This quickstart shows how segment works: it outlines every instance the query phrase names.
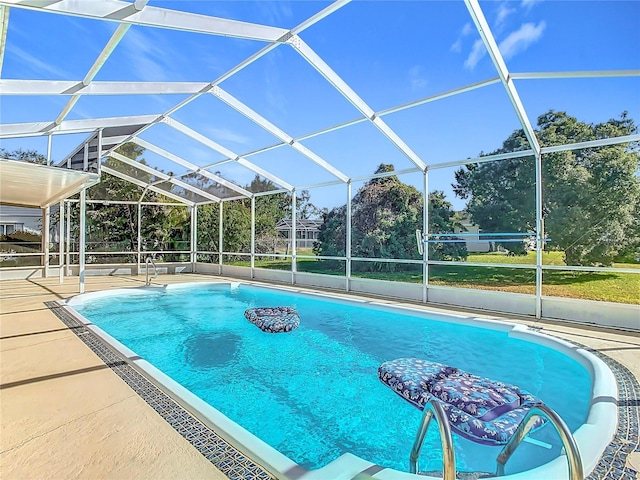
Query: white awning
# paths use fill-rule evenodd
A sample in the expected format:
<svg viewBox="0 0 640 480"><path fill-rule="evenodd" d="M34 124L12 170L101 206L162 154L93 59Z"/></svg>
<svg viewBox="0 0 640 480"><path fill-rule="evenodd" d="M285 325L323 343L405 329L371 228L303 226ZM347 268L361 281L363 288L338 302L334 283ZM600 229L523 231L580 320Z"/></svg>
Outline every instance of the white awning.
<svg viewBox="0 0 640 480"><path fill-rule="evenodd" d="M60 168L4 159L0 159L0 204L7 204L43 208L54 204L79 192L83 189L99 182L100 178L98 174Z"/></svg>

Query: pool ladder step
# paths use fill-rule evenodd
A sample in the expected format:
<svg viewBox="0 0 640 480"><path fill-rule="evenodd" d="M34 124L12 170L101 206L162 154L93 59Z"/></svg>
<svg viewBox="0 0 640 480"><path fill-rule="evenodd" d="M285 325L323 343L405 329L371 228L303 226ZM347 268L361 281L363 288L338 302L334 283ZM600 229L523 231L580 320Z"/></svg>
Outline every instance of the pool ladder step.
<svg viewBox="0 0 640 480"><path fill-rule="evenodd" d="M147 256L145 263L146 263L146 267L145 269L146 275L145 286L150 286L149 274L150 264L153 266L154 273L154 277L152 278L156 279L158 275L157 267L155 263L154 258L151 256Z"/></svg>
<svg viewBox="0 0 640 480"><path fill-rule="evenodd" d="M569 476L569 480L584 480L581 457L575 441L567 425L555 411L543 404L537 404L530 409L498 456L496 473L492 477L499 477L505 475L505 464L533 427L539 418L545 418L553 425L561 440L567 457ZM439 400L432 398L424 405L423 415L410 456L410 472L415 474L419 472L418 460L431 419L435 416L438 424L442 448L443 466L443 471L437 474L444 480L492 478L479 476L460 476L466 472L456 473L455 454L450 426L446 413ZM468 475L476 475L473 471ZM419 473L426 475L426 471ZM477 475L483 475L479 471Z"/></svg>
<svg viewBox="0 0 640 480"><path fill-rule="evenodd" d="M456 472L456 480L480 480L490 478L496 478L495 473L485 472ZM417 475L439 478L443 477L443 471L420 471Z"/></svg>

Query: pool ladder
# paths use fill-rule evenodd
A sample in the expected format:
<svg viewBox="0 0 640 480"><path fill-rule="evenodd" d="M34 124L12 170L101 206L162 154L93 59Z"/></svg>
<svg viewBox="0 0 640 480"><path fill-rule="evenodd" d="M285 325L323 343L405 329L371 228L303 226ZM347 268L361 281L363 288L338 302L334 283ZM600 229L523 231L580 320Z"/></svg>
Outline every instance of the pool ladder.
<svg viewBox="0 0 640 480"><path fill-rule="evenodd" d="M562 442L567 458L570 480L584 480L581 457L574 439L568 427L556 412L545 405L540 404L531 408L497 458L496 476L503 476L506 463L520 444L531 430L538 419L544 417L553 425ZM410 456L410 472L414 474L418 473L418 460L431 419L435 416L438 424L443 452L443 480L456 480L455 454L450 426L446 414L440 402L433 398L425 404L422 418Z"/></svg>
<svg viewBox="0 0 640 480"><path fill-rule="evenodd" d="M146 277L145 286L150 286L149 271L149 265L150 263L153 267L154 271L154 275L153 279L156 279L158 275L157 268L157 267L154 260L152 256L147 256L146 261Z"/></svg>

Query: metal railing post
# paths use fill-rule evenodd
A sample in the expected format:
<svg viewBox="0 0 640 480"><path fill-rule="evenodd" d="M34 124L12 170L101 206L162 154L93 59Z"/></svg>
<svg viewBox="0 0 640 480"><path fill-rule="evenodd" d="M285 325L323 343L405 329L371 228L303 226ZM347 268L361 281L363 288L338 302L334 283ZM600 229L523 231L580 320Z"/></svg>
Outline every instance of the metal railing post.
<svg viewBox="0 0 640 480"><path fill-rule="evenodd" d="M218 256L219 274L222 274L223 256L222 254L223 250L223 207L224 203L220 201L219 206L219 227Z"/></svg>
<svg viewBox="0 0 640 480"><path fill-rule="evenodd" d="M428 241L429 235L429 209L428 174L428 170L424 169L423 200L423 238L422 236L423 245L423 303L427 303L428 299L429 277L429 267L428 263L429 259L429 245Z"/></svg>
<svg viewBox="0 0 640 480"><path fill-rule="evenodd" d="M50 256L49 254L50 246L50 210L49 206L42 209L42 231L41 244L42 258L41 262L43 267L43 272L42 274L45 279L49 276Z"/></svg>
<svg viewBox="0 0 640 480"><path fill-rule="evenodd" d="M292 200L292 228L291 226L292 233L291 254L292 252L291 273L291 282L294 286L296 282L297 264L297 225L296 221L297 213L297 203L296 192L295 188L291 190Z"/></svg>
<svg viewBox="0 0 640 480"><path fill-rule="evenodd" d="M251 279L255 279L255 235L256 231L255 230L255 222L256 218L255 213L256 204L255 206L256 199L255 195L251 197L251 226L250 233L251 237L250 254L251 252L250 261L251 275Z"/></svg>
<svg viewBox="0 0 640 480"><path fill-rule="evenodd" d="M505 446L498 456L497 463L496 475L500 476L504 475L505 467L506 463L519 445L533 427L539 417L546 417L554 427L561 440L567 456L569 475L570 480L584 480L582 462L578 447L568 427L562 419L558 416L556 412L545 405L541 404L532 407L522 421L509 441Z"/></svg>
<svg viewBox="0 0 640 480"><path fill-rule="evenodd" d="M438 425L440 434L443 458L443 480L456 480L456 474L455 453L451 431L447 416L441 404L432 397L424 406L423 415L412 449L410 456L410 473L417 474L419 471L418 464L418 460L431 419L435 415Z"/></svg>
<svg viewBox="0 0 640 480"><path fill-rule="evenodd" d="M59 245L59 259L58 263L59 271L59 284L63 284L64 280L64 270L65 266L64 259L64 244L65 222L65 211L64 200L62 200L59 205L59 231L58 235Z"/></svg>
<svg viewBox="0 0 640 480"><path fill-rule="evenodd" d="M138 202L137 207L137 272L140 272L141 268L141 258L142 240L141 233L142 211L142 206L140 202Z"/></svg>
<svg viewBox="0 0 640 480"><path fill-rule="evenodd" d="M345 221L346 225L345 252L346 259L345 272L345 289L348 293L350 290L350 286L352 263L352 224L351 220L352 214L352 205L351 201L352 197L352 184L350 179L347 183L347 192L346 215Z"/></svg>
<svg viewBox="0 0 640 480"><path fill-rule="evenodd" d="M196 270L197 254L197 205L193 205L190 210L191 216L190 246L190 252L191 272L195 273Z"/></svg>
<svg viewBox="0 0 640 480"><path fill-rule="evenodd" d="M86 233L86 188L83 188L80 193L79 231L79 293L84 293L85 289L85 263Z"/></svg>
<svg viewBox="0 0 640 480"><path fill-rule="evenodd" d="M536 209L536 318L539 319L542 317L542 289L543 279L542 262L543 260L542 255L544 244L545 235L543 229L543 201L542 178L542 158L540 152L535 155L535 179L536 183L535 187Z"/></svg>
<svg viewBox="0 0 640 480"><path fill-rule="evenodd" d="M65 264L67 271L66 273L69 277L71 274L71 266L70 268L71 260L70 254L71 250L71 203L67 201L66 216L67 214L66 233L66 259Z"/></svg>

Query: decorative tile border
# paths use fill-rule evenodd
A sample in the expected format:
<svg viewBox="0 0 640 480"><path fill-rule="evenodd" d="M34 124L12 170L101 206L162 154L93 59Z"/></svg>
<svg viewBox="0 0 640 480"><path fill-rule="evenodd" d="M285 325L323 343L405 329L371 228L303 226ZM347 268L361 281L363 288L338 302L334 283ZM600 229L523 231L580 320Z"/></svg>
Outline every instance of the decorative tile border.
<svg viewBox="0 0 640 480"><path fill-rule="evenodd" d="M605 362L612 371L617 381L619 393L618 408L618 426L616 434L613 440L607 447L594 471L585 480L637 480L639 472L626 465L627 456L633 452L640 452L639 428L640 424L640 385L634 375L624 366L615 360L597 351L576 343L571 342L595 355Z"/></svg>
<svg viewBox="0 0 640 480"><path fill-rule="evenodd" d="M227 477L236 480L274 480L273 476L262 467L251 460L228 443L172 399L126 362L125 358L113 350L100 338L80 322L55 300L44 304L84 342L90 349L178 432Z"/></svg>
<svg viewBox="0 0 640 480"><path fill-rule="evenodd" d="M159 389L145 377L127 363L125 358L115 352L100 338L88 329L56 301L45 302L46 306L143 399L155 410L177 431L221 471L231 479L246 480L274 480L273 476L262 467L246 457ZM602 359L612 371L617 381L619 393L618 410L618 428L613 441L609 444L595 469L585 480L636 480L638 472L626 465L627 456L633 452L640 452L640 439L638 433L640 422L640 385L634 375L625 367L615 360L597 351L576 342L568 341ZM553 335L552 331L545 334Z"/></svg>

